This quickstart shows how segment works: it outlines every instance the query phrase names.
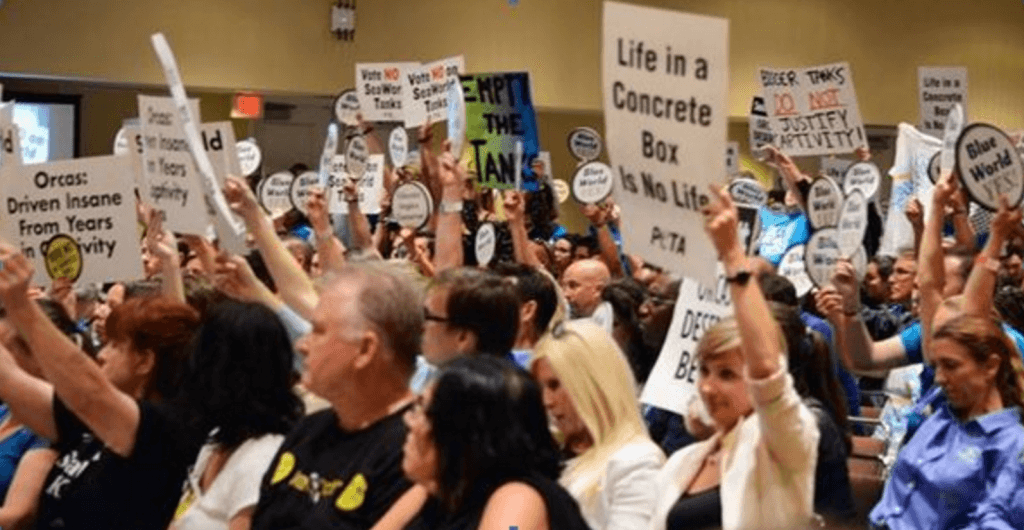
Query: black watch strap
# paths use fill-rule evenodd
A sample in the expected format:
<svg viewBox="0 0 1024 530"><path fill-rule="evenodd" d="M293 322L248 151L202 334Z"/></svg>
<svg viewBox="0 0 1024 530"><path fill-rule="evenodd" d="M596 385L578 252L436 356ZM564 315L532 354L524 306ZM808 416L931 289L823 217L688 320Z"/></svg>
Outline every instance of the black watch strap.
<svg viewBox="0 0 1024 530"><path fill-rule="evenodd" d="M745 268L741 269L731 276L728 276L724 279L729 283L734 283L741 286L746 285L752 276L751 272Z"/></svg>

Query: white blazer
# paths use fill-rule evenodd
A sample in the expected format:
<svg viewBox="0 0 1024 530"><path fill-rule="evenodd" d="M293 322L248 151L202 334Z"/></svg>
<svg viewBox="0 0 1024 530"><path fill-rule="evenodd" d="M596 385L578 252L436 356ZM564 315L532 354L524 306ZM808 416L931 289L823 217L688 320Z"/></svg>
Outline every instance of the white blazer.
<svg viewBox="0 0 1024 530"><path fill-rule="evenodd" d="M647 437L640 437L618 449L608 460L605 473L599 485L599 493L582 499L574 492L571 483L564 486L573 494L580 506L581 513L590 528L594 530L635 530L647 528L657 500L655 479L666 459L661 448Z"/></svg>
<svg viewBox="0 0 1024 530"><path fill-rule="evenodd" d="M724 530L787 530L808 528L813 516L814 480L819 432L813 413L804 405L794 389L792 379L783 363L779 372L763 380L746 379L755 412L740 422L725 440L721 474L722 521ZM716 447L723 438L719 433L711 439L685 447L672 455L656 479L659 498L649 529L664 530L668 513L699 471L704 460Z"/></svg>

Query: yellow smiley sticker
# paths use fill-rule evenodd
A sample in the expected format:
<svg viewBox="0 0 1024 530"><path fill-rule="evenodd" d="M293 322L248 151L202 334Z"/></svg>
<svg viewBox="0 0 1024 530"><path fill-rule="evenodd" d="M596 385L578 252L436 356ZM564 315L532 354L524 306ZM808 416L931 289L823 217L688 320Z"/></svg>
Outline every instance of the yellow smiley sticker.
<svg viewBox="0 0 1024 530"><path fill-rule="evenodd" d="M336 507L343 511L352 511L359 508L363 504L368 487L368 483L362 473L355 475L336 500Z"/></svg>
<svg viewBox="0 0 1024 530"><path fill-rule="evenodd" d="M42 245L45 269L51 279L66 278L73 282L77 280L81 274L83 265L83 258L80 246L73 237L63 234L58 234Z"/></svg>

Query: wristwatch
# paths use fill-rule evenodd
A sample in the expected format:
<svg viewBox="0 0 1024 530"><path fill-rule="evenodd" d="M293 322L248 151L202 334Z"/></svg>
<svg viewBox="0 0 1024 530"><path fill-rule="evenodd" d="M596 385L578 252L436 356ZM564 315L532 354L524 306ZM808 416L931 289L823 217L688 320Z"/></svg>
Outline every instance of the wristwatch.
<svg viewBox="0 0 1024 530"><path fill-rule="evenodd" d="M726 276L725 280L729 283L734 283L737 285L742 286L746 285L752 276L751 272L747 268L742 268L731 276Z"/></svg>
<svg viewBox="0 0 1024 530"><path fill-rule="evenodd" d="M464 204L462 200L456 201L448 201L442 200L439 206L439 213L461 213L463 209Z"/></svg>

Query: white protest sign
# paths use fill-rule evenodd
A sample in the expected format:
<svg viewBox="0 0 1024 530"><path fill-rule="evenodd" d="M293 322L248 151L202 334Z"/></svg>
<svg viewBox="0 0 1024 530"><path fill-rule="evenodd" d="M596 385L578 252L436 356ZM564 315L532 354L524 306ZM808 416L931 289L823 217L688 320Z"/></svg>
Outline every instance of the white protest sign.
<svg viewBox="0 0 1024 530"><path fill-rule="evenodd" d="M403 125L399 125L392 130L389 136L388 145L388 150L393 166L397 168L405 166L407 162L409 153L409 139L408 134Z"/></svg>
<svg viewBox="0 0 1024 530"><path fill-rule="evenodd" d="M941 151L935 153L929 161L927 173L932 184L937 184L941 176Z"/></svg>
<svg viewBox="0 0 1024 530"><path fill-rule="evenodd" d="M262 152L254 138L248 138L236 142L236 151L238 155L240 171L242 177L248 177L254 175L259 169L262 162Z"/></svg>
<svg viewBox="0 0 1024 530"><path fill-rule="evenodd" d="M737 207L738 222L737 227L739 240L745 251L748 255L753 253L759 242L761 229L761 221L759 213L760 206L740 204Z"/></svg>
<svg viewBox="0 0 1024 530"><path fill-rule="evenodd" d="M595 161L583 165L578 168L572 179L572 194L576 201L582 204L596 204L604 200L611 194L614 183L614 171L604 163Z"/></svg>
<svg viewBox="0 0 1024 530"><path fill-rule="evenodd" d="M295 176L290 171L281 171L265 177L260 183L257 191L260 202L272 217L276 217L290 210L292 206L290 191Z"/></svg>
<svg viewBox="0 0 1024 530"><path fill-rule="evenodd" d="M576 159L584 163L596 160L599 158L603 148L603 142L598 132L591 128L587 127L577 127L570 132L567 141L569 150Z"/></svg>
<svg viewBox="0 0 1024 530"><path fill-rule="evenodd" d="M339 130L336 123L330 123L328 126L323 149L319 162L318 172L319 186L326 191L329 185L329 179L332 161L337 152L339 136Z"/></svg>
<svg viewBox="0 0 1024 530"><path fill-rule="evenodd" d="M780 262L778 270L778 274L789 280L794 286L798 297L801 297L808 293L814 285L807 273L807 269L805 265L805 245L801 244L792 247L784 254Z"/></svg>
<svg viewBox="0 0 1024 530"><path fill-rule="evenodd" d="M361 179L366 171L366 166L369 153L367 142L364 136L360 135L351 138L348 142L345 153L346 169L350 177L355 180Z"/></svg>
<svg viewBox="0 0 1024 530"><path fill-rule="evenodd" d="M820 288L829 285L838 260L842 258L840 253L838 231L834 228L826 228L817 231L811 236L806 245L805 254L805 264L809 278Z"/></svg>
<svg viewBox="0 0 1024 530"><path fill-rule="evenodd" d="M866 138L854 88L852 73L848 63L843 62L797 69L761 68L759 77L777 147L789 156L801 156L848 153L866 144Z"/></svg>
<svg viewBox="0 0 1024 530"><path fill-rule="evenodd" d="M849 258L860 248L867 228L868 204L864 194L857 189L848 194L843 204L838 225L839 250L842 257Z"/></svg>
<svg viewBox="0 0 1024 530"><path fill-rule="evenodd" d="M119 156L127 156L131 161L131 167L133 179L141 197L149 197L149 192L144 174L143 165L144 142L141 129L138 125L126 125L119 130L115 138L114 155Z"/></svg>
<svg viewBox="0 0 1024 530"><path fill-rule="evenodd" d="M233 127L231 122L227 121L218 122L204 123L200 125L200 133L204 150L210 158L211 165L219 185L223 187L227 175L241 175L240 161L237 151Z"/></svg>
<svg viewBox="0 0 1024 530"><path fill-rule="evenodd" d="M447 112L447 134L451 144L451 151L457 159L461 157L466 136L467 124L467 120L465 96L461 82L456 82L449 85L448 91Z"/></svg>
<svg viewBox="0 0 1024 530"><path fill-rule="evenodd" d="M380 199L384 189L383 182L385 161L383 154L375 154L368 157L363 178L356 183L356 187L359 211L366 214L377 214L381 212ZM345 168L344 155L337 155L332 164L332 170L330 191L328 198L330 214L348 214L348 205L342 187L348 178Z"/></svg>
<svg viewBox="0 0 1024 530"><path fill-rule="evenodd" d="M739 143L737 142L731 141L726 143L725 163L727 174L730 176L736 175L740 172L739 159Z"/></svg>
<svg viewBox="0 0 1024 530"><path fill-rule="evenodd" d="M827 177L817 177L812 183L808 193L807 202L808 211L807 216L812 227L818 229L837 226L843 198L842 190L833 180Z"/></svg>
<svg viewBox="0 0 1024 530"><path fill-rule="evenodd" d="M125 127L121 127L115 135L115 139L113 149L113 154L116 156L121 156L129 154L130 148L129 138ZM141 150L141 144L140 146L140 152Z"/></svg>
<svg viewBox="0 0 1024 530"><path fill-rule="evenodd" d="M749 140L750 149L752 153L756 153L766 146L775 144L775 140L764 99L762 96L754 96L752 100L750 113L748 118Z"/></svg>
<svg viewBox="0 0 1024 530"><path fill-rule="evenodd" d="M571 193L569 184L560 179L552 179L552 184L556 199L559 204L564 203L570 197Z"/></svg>
<svg viewBox="0 0 1024 530"><path fill-rule="evenodd" d="M727 284L724 279L724 273L719 265L713 283L702 284L691 278L683 278L670 327L658 358L643 389L640 401L644 403L685 415L686 404L697 392L696 386L699 374L696 346L702 335L717 322L732 315L733 311Z"/></svg>
<svg viewBox="0 0 1024 530"><path fill-rule="evenodd" d="M766 205L767 201L767 192L762 184L757 180L749 178L738 178L731 181L728 188L730 195L737 204L742 204L756 206Z"/></svg>
<svg viewBox="0 0 1024 530"><path fill-rule="evenodd" d="M956 146L956 164L962 181L971 199L986 209L994 211L999 208L999 195L1006 194L1010 207L1019 205L1024 194L1024 164L1009 137L999 129L988 124L975 123L966 127L961 134Z"/></svg>
<svg viewBox="0 0 1024 530"><path fill-rule="evenodd" d="M0 166L11 165L22 165L22 153L19 130L13 119L14 103L0 104Z"/></svg>
<svg viewBox="0 0 1024 530"><path fill-rule="evenodd" d="M452 84L459 84L459 75L465 72L464 58L460 55L407 69L404 73L402 92L406 127L418 127L427 122L435 123L447 120L448 98Z"/></svg>
<svg viewBox="0 0 1024 530"><path fill-rule="evenodd" d="M880 185L881 175L879 168L874 164L870 162L858 162L850 166L844 174L842 187L848 194L854 191L858 191L863 195L865 199L871 199L877 192Z"/></svg>
<svg viewBox="0 0 1024 530"><path fill-rule="evenodd" d="M307 203L312 192L316 188L320 187L321 182L319 172L307 171L299 175L292 180L289 190L290 205L304 215L308 215Z"/></svg>
<svg viewBox="0 0 1024 530"><path fill-rule="evenodd" d="M337 121L349 127L354 127L358 125L357 115L360 113L360 107L358 95L354 89L349 89L344 91L335 99L334 106L334 113Z"/></svg>
<svg viewBox="0 0 1024 530"><path fill-rule="evenodd" d="M728 20L606 1L603 16L603 66L602 70L606 143L612 167L616 169L616 201L621 207L621 231L626 253L639 255L647 261L707 283L714 281L714 271L709 265L718 257L703 229L702 209L710 202L708 183L719 181L725 172L724 157L728 111Z"/></svg>
<svg viewBox="0 0 1024 530"><path fill-rule="evenodd" d="M485 222L480 225L475 236L474 245L476 259L478 264L485 267L489 265L494 258L496 246L496 233L493 223Z"/></svg>
<svg viewBox="0 0 1024 530"><path fill-rule="evenodd" d="M357 96L363 119L368 122L393 121L404 121L403 102L403 81L404 73L419 66L419 63L356 63L356 70Z"/></svg>
<svg viewBox="0 0 1024 530"><path fill-rule="evenodd" d="M918 67L918 75L920 102L921 132L940 138L944 131L947 114L954 104L960 104L966 109L968 93L968 73L966 67Z"/></svg>
<svg viewBox="0 0 1024 530"><path fill-rule="evenodd" d="M6 207L0 219L0 231L6 240L19 247L34 265L38 282L63 277L85 284L142 278L130 161L126 157L107 156L60 161L27 166L4 166L1 180Z"/></svg>
<svg viewBox="0 0 1024 530"><path fill-rule="evenodd" d="M417 230L425 226L431 216L433 205L429 190L421 183L413 181L399 185L395 190L392 199L392 216L401 226Z"/></svg>
<svg viewBox="0 0 1024 530"><path fill-rule="evenodd" d="M943 135L942 147L940 151L940 178L952 173L956 159L955 154L957 142L964 125L964 119L962 107L958 104L954 104L948 113Z"/></svg>
<svg viewBox="0 0 1024 530"><path fill-rule="evenodd" d="M831 156L821 157L819 165L821 173L822 174L831 178L837 182L841 188L845 189L845 176L846 172L853 163L852 161Z"/></svg>

